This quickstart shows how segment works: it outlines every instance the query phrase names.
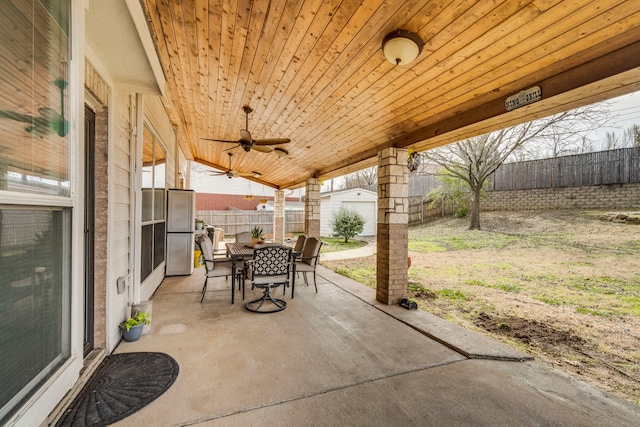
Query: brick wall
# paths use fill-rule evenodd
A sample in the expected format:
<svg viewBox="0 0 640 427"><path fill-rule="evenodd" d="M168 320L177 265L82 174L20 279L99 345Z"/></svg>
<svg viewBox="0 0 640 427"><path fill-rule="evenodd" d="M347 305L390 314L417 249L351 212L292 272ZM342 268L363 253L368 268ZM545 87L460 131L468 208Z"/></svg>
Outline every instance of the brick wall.
<svg viewBox="0 0 640 427"><path fill-rule="evenodd" d="M487 198L481 200L481 211L493 211L508 210L512 211L533 210L568 209L635 209L640 208L640 184L613 184L593 186L552 188L508 191L492 191L486 193Z"/></svg>
<svg viewBox="0 0 640 427"><path fill-rule="evenodd" d="M256 210L256 208L259 203L259 199L264 198L270 201L274 200L274 196L255 196L251 199L245 199L244 195L219 194L207 193L202 193L198 192L196 195L196 210L200 211L219 210L227 210L231 208L242 210ZM299 197L287 197L285 202L299 202Z"/></svg>

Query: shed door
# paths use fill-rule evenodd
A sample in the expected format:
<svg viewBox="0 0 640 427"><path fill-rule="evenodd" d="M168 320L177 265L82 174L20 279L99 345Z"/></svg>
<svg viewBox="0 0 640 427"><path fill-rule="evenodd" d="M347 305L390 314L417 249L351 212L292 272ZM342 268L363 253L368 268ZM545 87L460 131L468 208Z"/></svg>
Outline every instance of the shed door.
<svg viewBox="0 0 640 427"><path fill-rule="evenodd" d="M364 217L365 221L363 232L359 235L366 236L374 236L376 233L376 206L375 202L367 201L352 201L348 202L343 202L342 206L348 209L356 211L360 213Z"/></svg>

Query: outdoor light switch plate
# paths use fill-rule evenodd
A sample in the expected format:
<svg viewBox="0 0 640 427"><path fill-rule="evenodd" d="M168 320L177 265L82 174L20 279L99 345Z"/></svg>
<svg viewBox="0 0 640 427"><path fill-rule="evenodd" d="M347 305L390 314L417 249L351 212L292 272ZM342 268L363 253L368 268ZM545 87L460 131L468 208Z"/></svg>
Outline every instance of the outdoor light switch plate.
<svg viewBox="0 0 640 427"><path fill-rule="evenodd" d="M122 276L117 279L117 288L118 294L122 294L125 291L126 287L126 276Z"/></svg>

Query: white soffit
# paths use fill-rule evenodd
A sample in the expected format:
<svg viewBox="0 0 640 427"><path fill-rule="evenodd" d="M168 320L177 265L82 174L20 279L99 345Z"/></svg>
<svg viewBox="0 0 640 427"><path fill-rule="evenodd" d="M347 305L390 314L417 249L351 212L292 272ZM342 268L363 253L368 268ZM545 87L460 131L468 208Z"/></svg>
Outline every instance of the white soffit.
<svg viewBox="0 0 640 427"><path fill-rule="evenodd" d="M140 3L136 0L89 0L85 12L85 21L86 43L98 58L109 74L117 89L159 95L163 95L166 81L149 32Z"/></svg>

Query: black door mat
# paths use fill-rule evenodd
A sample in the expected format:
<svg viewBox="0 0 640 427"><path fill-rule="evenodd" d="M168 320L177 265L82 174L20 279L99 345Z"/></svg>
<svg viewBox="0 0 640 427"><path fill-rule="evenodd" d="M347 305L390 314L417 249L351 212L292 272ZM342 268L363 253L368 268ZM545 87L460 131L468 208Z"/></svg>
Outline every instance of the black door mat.
<svg viewBox="0 0 640 427"><path fill-rule="evenodd" d="M154 352L134 352L109 355L105 358L79 394L63 414L56 426L73 427L106 426L125 418L143 408L165 392L174 383L179 371L179 367L176 361L167 354Z"/></svg>

